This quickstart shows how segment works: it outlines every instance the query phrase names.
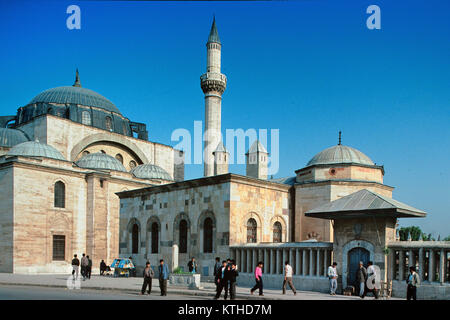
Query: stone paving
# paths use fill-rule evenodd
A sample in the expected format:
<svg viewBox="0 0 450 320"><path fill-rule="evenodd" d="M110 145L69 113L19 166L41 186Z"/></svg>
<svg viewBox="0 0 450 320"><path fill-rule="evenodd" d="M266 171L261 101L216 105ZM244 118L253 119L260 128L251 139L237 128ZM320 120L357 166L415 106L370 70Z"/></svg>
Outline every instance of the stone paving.
<svg viewBox="0 0 450 320"><path fill-rule="evenodd" d="M292 292L288 290L283 296L281 290L271 289L264 289L264 297L259 297L256 291L254 295L250 295L250 288L244 287L237 287L237 299L249 299L256 300L260 299L267 300L361 300L359 297L338 295L334 296L323 293L308 291L298 291L295 297ZM0 285L23 285L32 286L61 287L66 288L74 285L71 275L57 274L42 274L36 275L26 274L14 274L0 273ZM80 281L79 284L81 288L101 290L112 290L124 292L140 292L142 285L142 278L116 278L109 276L105 276L93 275L90 280ZM215 293L215 284L208 282L201 282L202 289L196 290L192 290L185 288L172 286L168 283L168 294L167 299L170 299L170 293L176 294L185 295L187 300L191 296L208 296L212 299ZM159 284L157 279L153 280L152 292L159 293ZM364 300L373 300L373 297L368 297Z"/></svg>

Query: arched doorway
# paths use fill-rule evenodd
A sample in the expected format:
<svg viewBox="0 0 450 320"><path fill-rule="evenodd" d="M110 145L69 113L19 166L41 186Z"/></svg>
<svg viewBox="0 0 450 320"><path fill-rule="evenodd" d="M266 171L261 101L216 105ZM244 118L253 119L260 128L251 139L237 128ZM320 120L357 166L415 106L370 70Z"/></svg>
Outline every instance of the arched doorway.
<svg viewBox="0 0 450 320"><path fill-rule="evenodd" d="M356 273L359 267L359 263L361 260L366 268L367 264L370 259L370 253L367 249L360 247L355 247L348 252L348 279L347 281L348 285L355 285L356 277Z"/></svg>

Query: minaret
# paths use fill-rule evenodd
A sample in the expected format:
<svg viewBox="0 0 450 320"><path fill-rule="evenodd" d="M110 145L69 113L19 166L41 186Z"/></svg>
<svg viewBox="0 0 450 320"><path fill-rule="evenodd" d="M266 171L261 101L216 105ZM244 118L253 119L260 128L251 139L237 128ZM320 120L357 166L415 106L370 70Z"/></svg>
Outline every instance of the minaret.
<svg viewBox="0 0 450 320"><path fill-rule="evenodd" d="M246 175L250 177L267 180L268 172L268 152L260 142L257 139L252 145L249 150L246 154Z"/></svg>
<svg viewBox="0 0 450 320"><path fill-rule="evenodd" d="M76 70L76 77L75 81L73 85L75 87L81 87L81 81L80 83L78 68Z"/></svg>
<svg viewBox="0 0 450 320"><path fill-rule="evenodd" d="M222 95L225 90L227 80L225 75L221 73L221 45L214 17L213 22L207 43L207 72L200 77L201 83L201 87L205 95L205 114L204 169L204 176L210 176L214 175L214 157L213 153L221 140L221 105Z"/></svg>
<svg viewBox="0 0 450 320"><path fill-rule="evenodd" d="M222 141L221 141L213 153L214 159L214 175L218 175L225 174L229 172L228 169L229 153L224 146Z"/></svg>

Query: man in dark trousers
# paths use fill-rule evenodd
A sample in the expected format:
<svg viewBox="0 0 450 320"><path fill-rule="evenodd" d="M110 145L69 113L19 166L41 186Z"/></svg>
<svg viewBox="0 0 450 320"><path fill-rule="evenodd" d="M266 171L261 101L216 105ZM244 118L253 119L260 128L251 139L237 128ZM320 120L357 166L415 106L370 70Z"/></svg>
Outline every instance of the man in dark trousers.
<svg viewBox="0 0 450 320"><path fill-rule="evenodd" d="M106 270L107 270L107 266L105 262L103 261L105 260L101 260L100 267L100 275L103 275Z"/></svg>
<svg viewBox="0 0 450 320"><path fill-rule="evenodd" d="M223 259L221 268L219 269L218 278L218 283L215 297L214 298L215 300L219 299L222 291L226 286L226 281L227 283L226 276L226 271L227 263L225 259L224 261Z"/></svg>
<svg viewBox="0 0 450 320"><path fill-rule="evenodd" d="M356 272L356 285L357 285L356 289L359 290L359 296L363 299L364 299L366 292L366 287L367 273L366 269L363 265L363 263L364 262L360 261L358 270Z"/></svg>
<svg viewBox="0 0 450 320"><path fill-rule="evenodd" d="M408 276L406 280L407 284L407 300L416 300L416 290L420 283L420 279L418 273L417 275L415 266L412 266L408 269L410 270L410 274Z"/></svg>
<svg viewBox="0 0 450 320"><path fill-rule="evenodd" d="M91 277L92 265L92 261L89 256L86 256L88 260L88 264L86 268L86 276L89 280Z"/></svg>
<svg viewBox="0 0 450 320"><path fill-rule="evenodd" d="M158 266L159 278L159 283L161 292L161 296L167 296L167 281L169 277L169 270L163 259L160 260L160 265Z"/></svg>
<svg viewBox="0 0 450 320"><path fill-rule="evenodd" d="M214 267L214 278L215 276L214 282L216 286L216 290L217 290L218 282L218 277L219 271L222 265L221 265L220 261L220 257L216 257L215 262L216 260Z"/></svg>
<svg viewBox="0 0 450 320"><path fill-rule="evenodd" d="M225 276L227 280L229 287L230 296L230 300L235 300L236 294L236 283L237 279L236 279L239 274L237 270L237 268L236 264L234 260L231 261L231 266L226 268L228 269ZM225 290L225 300L226 298L227 290L226 292Z"/></svg>
<svg viewBox="0 0 450 320"><path fill-rule="evenodd" d="M148 285L148 292L149 296L151 294L152 284L152 279L154 275L154 273L153 269L152 269L149 261L147 261L146 264L146 266L143 272L143 281L144 279L143 285L141 291L141 293L143 296Z"/></svg>
<svg viewBox="0 0 450 320"><path fill-rule="evenodd" d="M81 263L81 274L83 278L84 281L86 277L86 272L88 264L88 260L85 254L85 253L82 254Z"/></svg>
<svg viewBox="0 0 450 320"><path fill-rule="evenodd" d="M73 280L78 279L79 274L79 270L80 262L78 258L77 259L77 254L74 254L74 258L72 260L72 268L73 268L72 272Z"/></svg>

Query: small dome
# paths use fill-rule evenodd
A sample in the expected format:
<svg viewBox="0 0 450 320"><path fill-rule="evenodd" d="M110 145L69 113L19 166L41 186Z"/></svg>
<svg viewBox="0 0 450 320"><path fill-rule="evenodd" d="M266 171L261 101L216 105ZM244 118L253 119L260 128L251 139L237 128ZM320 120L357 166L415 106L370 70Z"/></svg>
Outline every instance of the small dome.
<svg viewBox="0 0 450 320"><path fill-rule="evenodd" d="M331 147L324 150L315 155L307 164L307 168L309 166L323 164L332 164L351 163L369 165L374 165L373 161L367 156L358 150L351 147L340 145L335 146Z"/></svg>
<svg viewBox="0 0 450 320"><path fill-rule="evenodd" d="M37 141L28 141L16 145L6 154L9 156L13 156L36 157L42 157L55 159L60 160L66 160L58 150L51 146L44 143L41 143Z"/></svg>
<svg viewBox="0 0 450 320"><path fill-rule="evenodd" d="M136 178L145 179L150 179L173 180L169 173L162 168L156 165L152 164L144 164L136 167L131 170L131 172Z"/></svg>
<svg viewBox="0 0 450 320"><path fill-rule="evenodd" d="M126 172L126 170L122 163L113 157L109 155L100 152L96 153L88 154L83 157L74 163L81 168L93 169L110 170Z"/></svg>
<svg viewBox="0 0 450 320"><path fill-rule="evenodd" d="M118 114L121 114L118 108L109 100L103 96L89 89L77 86L63 86L49 89L42 92L36 96L31 100L29 104L42 103L50 103L73 104L95 107L105 110L109 112L114 112Z"/></svg>
<svg viewBox="0 0 450 320"><path fill-rule="evenodd" d="M12 147L21 143L29 141L29 140L26 136L22 131L16 129L4 128L0 128L0 147Z"/></svg>

